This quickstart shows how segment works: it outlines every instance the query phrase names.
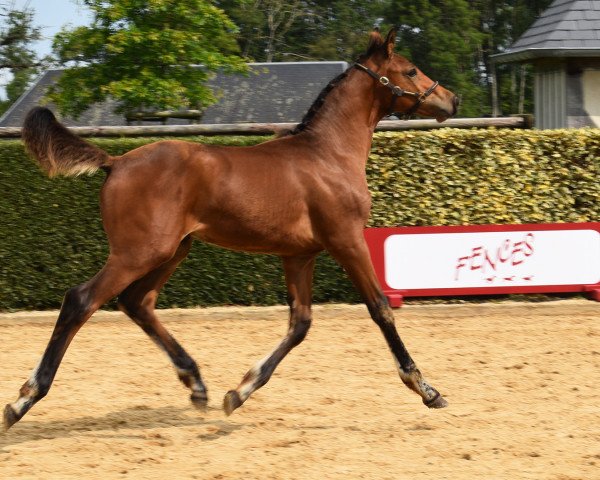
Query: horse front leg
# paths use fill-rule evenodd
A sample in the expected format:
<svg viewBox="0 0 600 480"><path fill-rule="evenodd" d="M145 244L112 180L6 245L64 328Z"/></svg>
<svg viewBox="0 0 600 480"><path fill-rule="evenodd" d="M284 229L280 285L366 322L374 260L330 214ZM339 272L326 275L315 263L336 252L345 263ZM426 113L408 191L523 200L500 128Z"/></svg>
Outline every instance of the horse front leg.
<svg viewBox="0 0 600 480"><path fill-rule="evenodd" d="M346 242L341 246L331 246L328 250L344 269L361 295L367 307L371 317L381 330L394 358L400 378L406 386L421 396L424 404L430 408L442 408L447 406L447 401L441 396L439 392L426 381L417 367L400 337L397 330L393 313L381 289L372 264L369 252L361 230L360 235L355 235L352 241Z"/></svg>
<svg viewBox="0 0 600 480"><path fill-rule="evenodd" d="M226 414L229 415L246 401L252 393L267 383L277 366L292 349L303 341L307 334L311 324L312 282L315 260L315 255L310 256L290 257L283 257L283 263L288 293L288 301L290 312L288 333L280 343L272 352L257 363L246 374L236 389L230 391L225 395L223 407Z"/></svg>

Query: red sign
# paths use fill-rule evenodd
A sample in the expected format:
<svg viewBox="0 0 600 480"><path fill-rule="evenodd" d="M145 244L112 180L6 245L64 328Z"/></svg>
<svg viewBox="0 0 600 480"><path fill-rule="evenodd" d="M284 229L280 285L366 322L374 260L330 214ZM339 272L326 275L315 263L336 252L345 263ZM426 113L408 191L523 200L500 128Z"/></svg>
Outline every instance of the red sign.
<svg viewBox="0 0 600 480"><path fill-rule="evenodd" d="M365 232L375 269L384 292L393 306L401 306L403 296L428 296L566 292L589 291L594 299L600 301L600 222L568 224L539 224L424 227L368 228Z"/></svg>

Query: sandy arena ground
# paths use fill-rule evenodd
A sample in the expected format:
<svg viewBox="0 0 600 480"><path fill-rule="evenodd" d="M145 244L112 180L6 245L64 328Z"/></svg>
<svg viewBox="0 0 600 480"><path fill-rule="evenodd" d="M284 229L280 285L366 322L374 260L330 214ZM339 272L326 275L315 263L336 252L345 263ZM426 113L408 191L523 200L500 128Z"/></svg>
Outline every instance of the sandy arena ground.
<svg viewBox="0 0 600 480"><path fill-rule="evenodd" d="M306 341L285 359L269 383L228 419L220 409L224 392L237 385L246 370L278 342L286 328L286 308L223 308L161 311L165 324L199 363L211 397L207 412L194 410L166 357L121 313L97 313L81 331L68 351L49 395L7 433L0 436L0 479L392 479L515 479L600 480L600 304L583 299L536 304L516 304L406 306L395 314L402 336L424 374L450 401L449 409L429 410L399 380L383 338L362 306L329 305L315 307L313 328ZM2 404L12 401L42 353L55 319L56 313L0 314L0 391Z"/></svg>

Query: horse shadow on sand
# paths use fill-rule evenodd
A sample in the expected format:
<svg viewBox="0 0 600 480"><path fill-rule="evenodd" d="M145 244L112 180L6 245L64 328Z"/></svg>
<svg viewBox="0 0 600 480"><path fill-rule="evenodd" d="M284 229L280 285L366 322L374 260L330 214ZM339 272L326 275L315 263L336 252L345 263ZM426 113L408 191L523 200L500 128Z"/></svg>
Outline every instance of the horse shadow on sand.
<svg viewBox="0 0 600 480"><path fill-rule="evenodd" d="M141 405L112 412L99 416L86 416L63 420L54 420L43 422L37 421L29 422L25 419L0 436L0 451L7 447L30 441L67 438L89 433L91 438L118 439L148 439L150 434L142 432L148 430L173 427L203 427L196 437L201 441L210 441L229 435L245 425L223 420L206 418L209 411L221 409L208 407L206 411L191 409L187 407L178 408L170 406L152 408Z"/></svg>

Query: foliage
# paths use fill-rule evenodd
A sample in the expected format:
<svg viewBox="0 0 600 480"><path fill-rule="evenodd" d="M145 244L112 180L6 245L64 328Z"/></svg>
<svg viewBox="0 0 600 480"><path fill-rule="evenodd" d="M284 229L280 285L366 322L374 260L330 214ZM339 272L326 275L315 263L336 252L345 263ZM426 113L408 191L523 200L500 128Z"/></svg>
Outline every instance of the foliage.
<svg viewBox="0 0 600 480"><path fill-rule="evenodd" d="M442 129L428 132L376 133L367 170L373 201L373 206L370 224L374 226L411 225L456 225L460 224L574 222L599 221L600 214L600 130L594 129L538 131L534 130L480 129L465 130Z"/></svg>
<svg viewBox="0 0 600 480"><path fill-rule="evenodd" d="M20 141L2 140L0 156L3 167L0 171L0 219L0 310L15 309L46 309L59 308L65 291L70 287L81 283L92 277L103 265L108 253L107 241L102 226L97 198L105 175L47 179L26 156ZM195 241L192 251L185 262L175 273L161 294L159 300L159 307L184 307L233 304L240 305L265 305L286 303L285 285L279 257L246 254L225 250ZM359 298L338 267L329 256L320 256L315 277L314 297L317 302L336 301L356 302ZM137 139L100 139L94 142L115 156L159 138ZM187 140L226 145L249 145L263 141L265 137L188 137Z"/></svg>
<svg viewBox="0 0 600 480"><path fill-rule="evenodd" d="M240 45L245 57L251 56L260 61L272 62L275 56L282 47L282 40L295 22L305 17L312 16L311 2L302 0L225 0L218 3L226 9L237 24L242 26L239 38Z"/></svg>
<svg viewBox="0 0 600 480"><path fill-rule="evenodd" d="M477 20L478 12L471 9L467 0L420 0L416 1L400 0L392 0L386 12L386 21L399 26L398 38L401 52L422 68L429 77L440 81L446 87L461 95L461 116L475 116L481 114L481 104L484 103L485 93L474 65L475 52L482 41L482 33L478 30Z"/></svg>
<svg viewBox="0 0 600 480"><path fill-rule="evenodd" d="M399 51L409 57L429 75L459 94L462 99L461 116L484 116L492 113L493 70L489 60L490 56L506 49L519 38L541 12L550 5L551 0L373 0L308 0L288 2L281 0L219 0L219 4L240 28L238 40L243 55L256 61L313 60L341 60L352 61L365 49L367 34L374 26L382 25L384 29L396 24L399 28ZM532 113L531 67L510 64L497 66L497 77L501 114Z"/></svg>
<svg viewBox="0 0 600 480"><path fill-rule="evenodd" d="M18 9L2 7L0 13L2 20L0 27L0 71L3 76L9 74L11 78L6 87L7 100L0 107L2 111L9 107L23 92L33 77L37 73L40 62L35 54L31 49L31 43L41 39L40 29L33 27L33 11L28 8Z"/></svg>
<svg viewBox="0 0 600 480"><path fill-rule="evenodd" d="M254 0L82 0L95 14L92 26L62 31L55 39L55 51L59 62L72 68L61 80L53 95L63 112L75 117L92 103L101 101L110 95L120 100L122 112L164 109L201 109L215 100L215 95L204 85L213 70L240 71L243 67L236 53L254 61L354 60L364 49L368 32L375 26L400 26L399 51L410 57L430 76L459 94L462 100L460 116L484 116L492 113L492 88L499 91L499 114L532 113L532 69L530 65L504 64L496 66L496 87L489 56L507 49L550 4L551 0ZM39 30L31 26L31 10L13 11L5 9L4 28L0 28L0 64L6 68L8 57L13 66L14 81L9 87L9 99L5 108L17 98L34 75L36 61L27 45L39 36ZM203 64L203 69L189 67L193 64Z"/></svg>
<svg viewBox="0 0 600 480"><path fill-rule="evenodd" d="M297 45L297 50L305 52L311 58L322 60L343 60L352 62L365 51L368 35L373 29L379 25L387 0L337 0L329 1L319 0L314 2L317 15L311 18L310 23L306 21L298 25L290 31L289 40L293 45Z"/></svg>
<svg viewBox="0 0 600 480"><path fill-rule="evenodd" d="M376 24L386 0L336 0L332 1L316 0L221 0L217 2L240 28L238 39L243 56L259 62L268 61L337 60L353 60L364 50L368 33Z"/></svg>
<svg viewBox="0 0 600 480"><path fill-rule="evenodd" d="M371 226L567 222L599 221L600 211L600 131L595 129L540 131L504 130L441 130L426 132L380 133L375 135L367 173L373 200ZM99 215L98 194L105 174L88 177L46 179L25 156L20 142L3 140L0 155L3 167L0 171L0 219L0 310L58 308L65 289L87 280L100 269L107 255L107 246ZM195 242L192 252L167 285L160 297L161 307L230 304L252 305L284 303L286 298L279 258L236 253ZM357 302L358 297L342 272L327 255L319 258L315 280L315 301ZM94 142L114 154L119 154L156 139L98 140ZM258 143L262 138L193 138L197 141L241 145Z"/></svg>
<svg viewBox="0 0 600 480"><path fill-rule="evenodd" d="M506 0L499 2L495 0L468 0L472 8L479 13L479 29L484 35L484 40L478 51L478 59L475 68L479 65L483 75L483 80L488 90L492 89L492 68L490 64L490 56L503 51L509 47L529 28L536 18L551 4L552 0ZM499 95L499 114L522 113L531 113L533 109L533 85L530 65L506 64L496 66L496 71Z"/></svg>
<svg viewBox="0 0 600 480"><path fill-rule="evenodd" d="M237 28L222 11L206 0L82 0L94 12L92 25L63 30L54 38L54 50L61 64L69 66L51 92L50 97L64 114L76 117L92 104L103 101L109 96L119 101L119 113L159 110L202 109L217 100L205 83L211 73L217 70L227 72L244 72L246 67L239 56L234 36Z"/></svg>

